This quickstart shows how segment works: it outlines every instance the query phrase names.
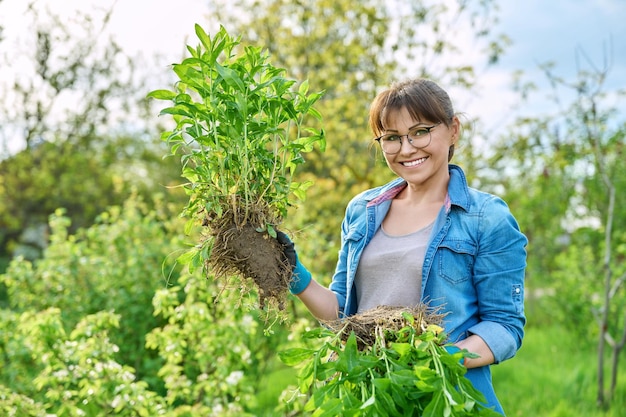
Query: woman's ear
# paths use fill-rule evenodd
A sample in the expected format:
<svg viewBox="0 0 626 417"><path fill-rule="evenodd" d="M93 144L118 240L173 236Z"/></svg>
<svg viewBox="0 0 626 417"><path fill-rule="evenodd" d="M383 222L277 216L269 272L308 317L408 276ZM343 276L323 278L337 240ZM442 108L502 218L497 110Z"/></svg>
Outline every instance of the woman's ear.
<svg viewBox="0 0 626 417"><path fill-rule="evenodd" d="M460 136L461 127L461 123L458 117L459 116L454 116L451 123L450 128L451 132L450 145L453 146L456 144Z"/></svg>
<svg viewBox="0 0 626 417"><path fill-rule="evenodd" d="M455 145L460 137L461 129L461 123L458 116L454 116L451 124L449 128L451 132L449 149L448 156L448 162L451 161L454 154L455 149Z"/></svg>

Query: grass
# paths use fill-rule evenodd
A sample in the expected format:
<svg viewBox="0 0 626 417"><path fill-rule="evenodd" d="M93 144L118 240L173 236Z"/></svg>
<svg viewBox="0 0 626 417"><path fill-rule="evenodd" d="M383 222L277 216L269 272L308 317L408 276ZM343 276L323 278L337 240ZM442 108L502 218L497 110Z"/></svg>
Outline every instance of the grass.
<svg viewBox="0 0 626 417"><path fill-rule="evenodd" d="M597 386L597 357L595 340L579 341L564 329L554 326L527 328L524 344L515 358L492 368L494 384L507 416L512 417L524 416L557 417L583 416L588 417L626 417L626 362L622 356L618 378L618 384L610 410L602 411L596 406ZM608 383L610 372L608 366L604 374Z"/></svg>

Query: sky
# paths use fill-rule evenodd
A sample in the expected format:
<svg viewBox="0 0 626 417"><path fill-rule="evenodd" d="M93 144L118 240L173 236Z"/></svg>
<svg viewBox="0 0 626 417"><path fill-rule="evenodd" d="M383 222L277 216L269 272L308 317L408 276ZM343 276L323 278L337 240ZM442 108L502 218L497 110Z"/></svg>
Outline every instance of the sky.
<svg viewBox="0 0 626 417"><path fill-rule="evenodd" d="M513 41L497 65L488 69L479 79L479 88L470 95L459 93L453 96L457 109L472 117L480 117L492 130L512 120L518 97L510 88L512 71L523 70L527 77L540 86L546 86L547 82L539 69L539 64L552 61L558 74L567 77L575 76L577 69L589 69L589 62L603 68L605 59L611 59L611 68L606 88L613 89L626 88L626 25L622 24L626 16L626 0L498 0L500 22L493 30L507 35ZM187 42L195 44L194 23L202 24L209 0L67 0L38 0L40 4L47 3L56 10L115 3L115 7L109 26L111 32L128 53L161 54L164 67L180 60ZM8 39L19 34L25 24L19 20L27 2L23 0L0 0L0 26L5 26L4 37ZM534 102L527 103L515 112L542 112L546 100L537 96ZM0 46L0 52L11 54L18 51L7 50L12 44L4 41ZM0 80L7 75L11 68L0 68ZM467 59L471 61L474 51L467 47Z"/></svg>
<svg viewBox="0 0 626 417"><path fill-rule="evenodd" d="M626 0L503 0L499 2L501 9L500 23L497 29L510 37L513 42L496 69L494 80L500 80L502 75L517 70L523 70L531 80L543 87L547 87L548 83L538 66L543 63L554 62L554 70L558 75L572 79L579 70L590 70L594 67L600 69L610 65L606 88L613 90L626 89L626 25L622 24L626 16ZM497 82L492 85L487 78L485 85L486 101L492 100L498 96L498 91L507 87ZM524 110L530 114L542 108L541 102L535 101ZM626 117L626 106L621 105L622 115Z"/></svg>

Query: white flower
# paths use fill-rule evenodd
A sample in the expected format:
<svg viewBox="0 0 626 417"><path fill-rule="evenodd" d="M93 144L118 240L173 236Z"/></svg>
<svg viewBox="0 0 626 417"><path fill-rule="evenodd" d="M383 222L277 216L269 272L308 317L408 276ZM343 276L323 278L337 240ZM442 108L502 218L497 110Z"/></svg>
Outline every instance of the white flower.
<svg viewBox="0 0 626 417"><path fill-rule="evenodd" d="M244 375L243 371L234 371L230 373L230 374L226 379L226 383L230 385L235 385L242 379Z"/></svg>

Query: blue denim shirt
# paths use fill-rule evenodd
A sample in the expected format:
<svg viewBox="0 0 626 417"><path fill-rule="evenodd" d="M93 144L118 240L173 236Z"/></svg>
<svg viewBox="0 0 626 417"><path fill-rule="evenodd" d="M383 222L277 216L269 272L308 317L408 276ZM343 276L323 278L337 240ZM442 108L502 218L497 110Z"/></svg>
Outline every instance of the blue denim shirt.
<svg viewBox="0 0 626 417"><path fill-rule="evenodd" d="M497 363L513 357L521 345L526 321L524 313L524 283L527 239L520 231L517 223L504 201L493 195L469 188L461 167L449 165L450 176L447 199L435 222L425 255L422 276L422 302L441 309L446 316L443 325L451 343L474 334L480 336L490 348ZM348 206L342 223L341 246L337 267L330 288L336 295L341 316L356 314L358 302L354 285L355 276L361 254L380 226L389 209L392 200L407 184L399 178L383 186L368 190L354 197ZM488 406L503 413L492 386L490 366L469 369L466 375L486 397Z"/></svg>

